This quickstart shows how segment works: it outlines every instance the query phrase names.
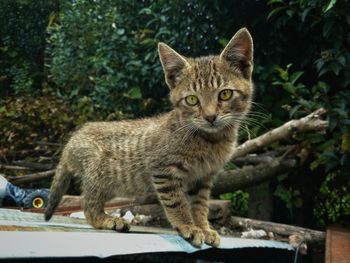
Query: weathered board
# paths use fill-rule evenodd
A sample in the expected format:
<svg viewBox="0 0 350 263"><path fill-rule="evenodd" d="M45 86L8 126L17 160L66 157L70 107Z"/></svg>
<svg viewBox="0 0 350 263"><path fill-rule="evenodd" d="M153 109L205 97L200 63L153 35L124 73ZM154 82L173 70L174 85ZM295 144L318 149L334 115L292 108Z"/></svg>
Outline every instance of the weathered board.
<svg viewBox="0 0 350 263"><path fill-rule="evenodd" d="M350 263L350 231L342 228L332 227L328 229L327 228L326 239L326 252L325 256L326 258L325 262L328 263Z"/></svg>

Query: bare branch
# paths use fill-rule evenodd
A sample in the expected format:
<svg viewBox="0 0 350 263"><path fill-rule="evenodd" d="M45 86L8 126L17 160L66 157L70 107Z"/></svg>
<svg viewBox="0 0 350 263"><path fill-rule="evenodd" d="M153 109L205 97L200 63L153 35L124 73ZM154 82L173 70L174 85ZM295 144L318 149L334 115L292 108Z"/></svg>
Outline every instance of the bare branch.
<svg viewBox="0 0 350 263"><path fill-rule="evenodd" d="M286 172L291 168L296 166L296 160L292 159L287 159L283 160L279 159L275 159L270 162L261 164L254 166L247 166L240 169L231 170L225 171L220 172L217 177L215 181L214 187L212 190L212 194L215 195L230 192L250 186L258 184L262 182L267 181L281 173Z"/></svg>
<svg viewBox="0 0 350 263"><path fill-rule="evenodd" d="M234 159L243 156L247 155L249 153L254 152L274 142L291 138L292 135L297 132L323 131L327 128L328 122L321 119L321 116L327 112L321 108L310 114L300 119L290 121L277 128L274 129L254 139L247 141L241 145L237 147L232 157Z"/></svg>
<svg viewBox="0 0 350 263"><path fill-rule="evenodd" d="M267 163L272 161L282 155L290 152L290 150L294 149L294 145L288 145L286 146L281 146L276 149L272 151L267 151L259 154L251 153L253 154L248 154L245 156L235 158L233 162L234 162L235 165L243 166L244 165L256 165L262 163Z"/></svg>
<svg viewBox="0 0 350 263"><path fill-rule="evenodd" d="M15 170L30 170L30 168L21 166L14 165L10 165L0 164L0 169Z"/></svg>
<svg viewBox="0 0 350 263"><path fill-rule="evenodd" d="M30 174L28 174L24 176L13 177L9 178L11 183L17 184L30 183L42 180L51 177L55 174L55 170L53 169L54 170L50 170L43 172L36 173Z"/></svg>
<svg viewBox="0 0 350 263"><path fill-rule="evenodd" d="M297 234L301 236L306 242L317 247L324 247L325 243L325 233L321 231L318 231L300 227L283 224L276 223L240 217L232 216L231 219L231 226L236 228L240 228L246 230L253 228L258 229L264 229L265 231L272 232L279 235L284 236L289 236Z"/></svg>
<svg viewBox="0 0 350 263"><path fill-rule="evenodd" d="M11 162L15 165L22 166L20 167L25 167L36 170L48 170L53 169L54 164L50 163L36 163L20 160L16 161Z"/></svg>

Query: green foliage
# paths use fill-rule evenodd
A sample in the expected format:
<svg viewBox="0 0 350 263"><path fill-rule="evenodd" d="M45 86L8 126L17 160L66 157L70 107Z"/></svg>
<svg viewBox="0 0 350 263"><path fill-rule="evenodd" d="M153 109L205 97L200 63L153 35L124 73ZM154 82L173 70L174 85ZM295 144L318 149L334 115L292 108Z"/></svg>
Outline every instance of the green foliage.
<svg viewBox="0 0 350 263"><path fill-rule="evenodd" d="M216 30L213 26L211 12L205 12L207 7L203 0L197 4L192 4L184 2L152 1L132 1L118 0L96 1L80 0L66 3L65 8L58 18L59 23L53 23L49 29L50 36L48 40L49 44L47 53L50 57L49 67L51 78L58 86L57 94L62 98L77 103L83 95L89 97L101 112L110 113L116 110L123 112L127 118L131 115L144 115L164 109L168 103L165 97L167 90L164 84L162 70L158 59L157 46L158 41L165 41L181 51L193 55L211 49L213 45L218 46L214 40ZM196 22L200 24L200 32L196 33L191 26L193 21L188 14L195 9L202 10L196 17ZM202 43L197 47L192 43ZM173 14L184 14L178 17Z"/></svg>
<svg viewBox="0 0 350 263"><path fill-rule="evenodd" d="M296 64L293 60L293 68L290 63L285 68L275 67L278 76L272 84L284 90L287 100L283 107L289 114L290 118L307 114L318 108L323 107L327 109L329 125L327 134L309 134L296 138L302 147L311 153L310 162L304 167L305 172L310 171L314 173L316 185L313 198L314 207L313 211L319 226L324 226L330 222L335 222L350 216L348 191L349 187L350 165L349 129L350 125L350 92L349 88L350 82L350 69L349 65L350 55L349 47L350 40L345 33L350 27L350 21L349 17L350 5L349 1L272 1L268 3L274 6L268 17L284 27L292 24L297 32L301 34L309 34L303 44L303 49L311 52L303 62ZM275 192L289 204L288 192L294 193L290 191L281 191L279 184Z"/></svg>
<svg viewBox="0 0 350 263"><path fill-rule="evenodd" d="M0 3L0 96L31 94L39 92L44 76L43 68L44 62L44 48L46 44L46 30L49 14L58 10L58 0L39 0L35 1L25 0L2 0Z"/></svg>
<svg viewBox="0 0 350 263"><path fill-rule="evenodd" d="M283 182L286 178L287 177L283 176L283 175L279 177L279 180L280 184L278 184L275 190L274 195L280 198L285 203L287 208L290 210L294 208L301 208L303 204L303 202L300 191L289 186L284 185Z"/></svg>
<svg viewBox="0 0 350 263"><path fill-rule="evenodd" d="M0 142L1 154L5 156L10 153L14 154L22 150L27 150L35 147L36 143L44 141L49 142L62 142L63 138L69 131L72 127L73 121L73 117L66 104L54 98L48 97L43 98L43 97L34 98L27 96L23 97L9 98L0 101Z"/></svg>
<svg viewBox="0 0 350 263"><path fill-rule="evenodd" d="M221 194L220 197L221 200L230 200L231 202L231 210L232 214L239 216L246 216L248 212L249 193L241 190L237 190L237 191L231 193Z"/></svg>
<svg viewBox="0 0 350 263"><path fill-rule="evenodd" d="M350 181L341 176L340 172L335 172L333 173L328 173L325 179L320 188L320 194L318 198L319 200L314 209L314 213L318 219L318 223L322 226L326 226L328 222L334 222L341 221L338 219L344 219L344 223L346 215L349 219L350 211Z"/></svg>

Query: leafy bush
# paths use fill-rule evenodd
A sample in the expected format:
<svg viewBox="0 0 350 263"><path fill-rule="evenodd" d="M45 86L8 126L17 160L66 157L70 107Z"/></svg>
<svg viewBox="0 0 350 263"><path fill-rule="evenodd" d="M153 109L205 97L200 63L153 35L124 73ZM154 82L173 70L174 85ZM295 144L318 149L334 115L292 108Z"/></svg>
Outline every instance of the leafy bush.
<svg viewBox="0 0 350 263"><path fill-rule="evenodd" d="M52 80L56 83L59 89L58 95L62 98L75 102L82 96L88 96L101 111L108 113L118 110L124 112L128 118L132 115L143 115L165 110L167 104L167 89L164 84L162 72L157 53L157 42L162 41L166 42L184 54L193 56L213 51L218 52L219 46L219 36L214 17L219 10L214 9L203 0L196 3L189 1L128 1L124 0L114 1L98 1L78 0L67 4L59 19L59 23L52 25L49 30L50 34L48 51L50 60L48 64Z"/></svg>
<svg viewBox="0 0 350 263"><path fill-rule="evenodd" d="M33 98L28 96L23 97L9 98L1 100L0 113L0 141L1 155L5 156L9 154L13 155L22 150L34 149L38 142L62 142L63 138L71 129L74 119L66 104L54 98L44 97Z"/></svg>
<svg viewBox="0 0 350 263"><path fill-rule="evenodd" d="M308 191L318 226L324 226L329 223L350 217L349 203L350 175L350 113L349 109L350 103L350 68L349 64L350 56L350 40L346 33L350 27L350 20L348 15L350 11L350 3L346 1L331 1L327 2L308 0L289 1L273 0L268 3L274 6L269 16L278 25L280 30L293 26L297 34L304 36L307 41L303 41L303 49L311 53L306 57L299 56L299 58L292 61L296 66L289 65L285 68L275 67L278 76L273 83L276 87L284 90L285 105L283 107L289 114L291 118L303 115L321 107L326 108L328 112L329 128L326 135L316 134L311 134L297 138L302 148L311 154L308 161L301 172L309 176L299 179L309 186L306 188L302 187L304 192L304 198L307 202ZM298 70L292 72L292 68Z"/></svg>
<svg viewBox="0 0 350 263"><path fill-rule="evenodd" d="M7 96L15 94L19 95L36 93L40 92L41 85L45 75L43 71L44 65L44 51L46 43L46 28L49 22L49 17L51 13L57 11L59 7L59 0L39 0L35 1L25 0L2 0L0 3L0 96Z"/></svg>
<svg viewBox="0 0 350 263"><path fill-rule="evenodd" d="M231 202L231 213L237 216L247 216L248 212L249 193L241 190L237 190L237 191L231 193L221 194L220 197L221 200L230 200Z"/></svg>

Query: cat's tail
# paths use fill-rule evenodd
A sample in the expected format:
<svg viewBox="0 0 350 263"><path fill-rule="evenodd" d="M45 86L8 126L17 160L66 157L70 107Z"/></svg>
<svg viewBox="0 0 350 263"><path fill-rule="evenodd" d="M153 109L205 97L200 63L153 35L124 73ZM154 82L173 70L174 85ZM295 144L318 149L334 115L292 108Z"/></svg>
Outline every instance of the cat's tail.
<svg viewBox="0 0 350 263"><path fill-rule="evenodd" d="M45 219L46 221L50 220L62 197L66 192L68 189L72 177L72 173L67 169L65 164L63 164L60 162L61 163L57 166L56 171L51 187L49 194L49 199L48 204L45 211Z"/></svg>

